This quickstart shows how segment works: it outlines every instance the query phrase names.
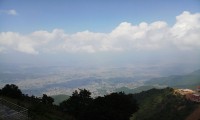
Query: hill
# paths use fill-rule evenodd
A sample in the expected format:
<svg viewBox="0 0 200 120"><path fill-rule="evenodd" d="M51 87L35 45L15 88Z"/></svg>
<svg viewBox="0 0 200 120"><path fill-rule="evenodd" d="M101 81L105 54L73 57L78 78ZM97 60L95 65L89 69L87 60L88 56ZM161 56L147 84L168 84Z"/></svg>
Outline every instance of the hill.
<svg viewBox="0 0 200 120"><path fill-rule="evenodd" d="M48 96L44 93L42 97L29 96L22 93L20 89L16 85L12 84L10 85L8 84L0 90L0 100L6 101L10 104L5 104L5 102L0 103L1 111L3 110L3 114L0 114L0 119L2 118L7 120L8 118L12 118L12 120L16 120L21 119L20 116L29 116L23 119L40 120L95 120L128 120L132 114L138 110L138 105L136 101L132 95L127 95L124 93L113 93L106 95L102 97L92 98L91 96L91 92L85 89L75 90L68 100L63 101L59 106L53 104L54 100L53 98ZM13 116L12 111L15 111L14 107L10 106L14 103L16 107L17 106L23 107L28 112L24 113L21 113L17 116ZM59 96L53 96L59 98L63 98L63 94ZM16 110L16 112L21 112L21 110Z"/></svg>
<svg viewBox="0 0 200 120"><path fill-rule="evenodd" d="M183 120L193 112L198 105L198 104L192 102L187 100L186 99L185 97L179 94L175 94L174 89L170 88L166 88L164 89L153 89L139 93L133 95L138 102L139 106L139 111L135 113L131 119L132 120L160 120L158 119L167 120Z"/></svg>
<svg viewBox="0 0 200 120"><path fill-rule="evenodd" d="M163 86L164 85L175 88L185 88L196 89L196 87L200 85L200 70L196 70L198 71L195 71L186 75L171 75L173 76L164 77L154 78L150 80L145 82L145 85L150 85L154 86L155 85L159 85Z"/></svg>
<svg viewBox="0 0 200 120"><path fill-rule="evenodd" d="M17 120L22 119L20 118L21 113L20 115L12 114L12 111L20 112L24 112L17 108L16 110L16 106L20 107L18 108L24 107L22 108L28 109L28 113L26 113L30 120L74 120L74 117L73 117L67 113L63 112L59 109L59 106L53 105L54 100L50 97L45 94L44 93L42 97L29 96L22 93L20 89L16 85L12 84L10 85L8 84L1 89L0 90L0 100L4 101L0 103L1 109L2 107L1 111L4 111L2 115L2 112L0 115L0 119L3 118L3 120L7 119L12 120ZM7 115L5 117L5 114L9 114ZM25 116L23 115L21 116L21 117ZM6 101L8 102L3 102Z"/></svg>
<svg viewBox="0 0 200 120"><path fill-rule="evenodd" d="M65 100L69 99L70 96L63 94L59 94L61 95L55 95L51 96L54 100L53 104L58 105Z"/></svg>
<svg viewBox="0 0 200 120"><path fill-rule="evenodd" d="M127 87L123 87L115 89L115 92L123 92L127 94L131 94L140 93L140 92L149 90L153 88L157 88L159 87L151 86L141 86L133 89L131 89Z"/></svg>
<svg viewBox="0 0 200 120"><path fill-rule="evenodd" d="M186 119L191 120L192 118L196 118L200 119L197 113L199 110L199 104L193 102L186 99L184 95L182 95L172 88L156 89L155 88L145 91L139 92L141 93L129 94L127 95L121 92L117 93L113 93L106 95L102 97L93 98L90 96L91 92L86 90L78 89L81 91L75 91L69 99L63 102L59 105L53 105L53 98L50 97L44 94L42 97L38 98L34 96L30 96L24 95L18 87L14 85L7 85L2 89L0 89L0 97L18 105L28 109L29 118L32 120L85 120L86 117L89 120L130 120L148 120L160 120L158 119L167 120L181 120ZM61 98L60 99L67 95L59 95L53 97L57 98ZM133 113L133 115L130 119L130 117Z"/></svg>

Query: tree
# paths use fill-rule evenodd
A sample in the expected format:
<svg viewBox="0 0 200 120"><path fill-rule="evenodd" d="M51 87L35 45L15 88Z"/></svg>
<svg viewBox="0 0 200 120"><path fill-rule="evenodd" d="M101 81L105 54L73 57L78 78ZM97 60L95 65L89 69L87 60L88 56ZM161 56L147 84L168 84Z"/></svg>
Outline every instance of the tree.
<svg viewBox="0 0 200 120"><path fill-rule="evenodd" d="M67 112L72 115L78 120L129 120L129 119L133 113L134 113L139 109L136 101L133 97L133 95L127 95L121 92L119 93L113 93L109 95L107 95L103 97L98 97L94 99L91 98L91 94L89 91L85 90L79 89L79 92L76 90L69 99L61 103L60 106L63 111Z"/></svg>
<svg viewBox="0 0 200 120"><path fill-rule="evenodd" d="M18 88L19 87L13 84L10 85L8 84L6 85L2 88L1 93L2 95L7 96L13 98L21 98L23 94L22 93L20 89Z"/></svg>
<svg viewBox="0 0 200 120"><path fill-rule="evenodd" d="M94 99L93 103L89 106L87 110L85 111L84 116L80 117L84 119L81 120L87 119L85 120L129 120L129 119L133 113L134 113L139 109L136 101L133 97L132 95L127 95L121 92L119 93L113 93L109 95L107 95L103 97L99 97L95 99Z"/></svg>
<svg viewBox="0 0 200 120"><path fill-rule="evenodd" d="M93 99L91 97L91 92L85 89L79 89L79 93L76 89L74 93L73 91L72 97L71 95L70 98L67 100L61 103L60 106L62 110L67 112L74 116L78 119L80 119L80 118L83 114L84 112L90 104L91 103Z"/></svg>
<svg viewBox="0 0 200 120"><path fill-rule="evenodd" d="M42 101L42 103L48 105L52 105L54 101L54 99L50 97L45 94L43 94Z"/></svg>

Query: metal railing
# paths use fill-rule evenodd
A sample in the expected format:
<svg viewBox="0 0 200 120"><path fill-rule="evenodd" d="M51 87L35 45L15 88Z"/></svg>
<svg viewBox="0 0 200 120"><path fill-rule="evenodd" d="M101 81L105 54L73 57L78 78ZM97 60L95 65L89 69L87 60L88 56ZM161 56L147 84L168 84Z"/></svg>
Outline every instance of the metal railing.
<svg viewBox="0 0 200 120"><path fill-rule="evenodd" d="M28 109L25 108L13 103L1 98L0 99L0 120L29 120L28 117Z"/></svg>

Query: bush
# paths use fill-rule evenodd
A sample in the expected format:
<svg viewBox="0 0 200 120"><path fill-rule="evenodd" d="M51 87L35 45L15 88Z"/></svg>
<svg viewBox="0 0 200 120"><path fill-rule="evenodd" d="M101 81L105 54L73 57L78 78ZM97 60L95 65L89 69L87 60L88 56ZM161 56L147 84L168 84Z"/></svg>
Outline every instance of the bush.
<svg viewBox="0 0 200 120"><path fill-rule="evenodd" d="M20 89L18 88L19 87L13 84L10 85L8 84L4 86L4 89L3 87L1 91L1 95L2 95L13 98L21 98L23 94L22 93Z"/></svg>

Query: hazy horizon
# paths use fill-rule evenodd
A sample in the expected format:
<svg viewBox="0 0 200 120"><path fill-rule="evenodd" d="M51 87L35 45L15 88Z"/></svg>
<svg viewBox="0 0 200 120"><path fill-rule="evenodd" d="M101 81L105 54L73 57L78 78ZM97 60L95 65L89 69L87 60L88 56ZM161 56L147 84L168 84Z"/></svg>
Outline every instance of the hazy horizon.
<svg viewBox="0 0 200 120"><path fill-rule="evenodd" d="M155 0L145 1L120 1L116 2L112 1L101 1L96 2L88 0L89 1L68 1L62 0L58 2L54 1L49 2L45 1L27 1L21 0L18 2L13 2L9 0L0 0L0 16L1 20L0 39L0 64L14 64L51 65L76 65L80 64L96 65L101 64L106 66L111 64L115 65L122 64L134 64L141 63L145 64L152 63L164 64L175 63L191 63L200 66L199 58L200 60L200 34L200 2L195 0L189 1L185 0L181 1L176 0L164 1Z"/></svg>
<svg viewBox="0 0 200 120"><path fill-rule="evenodd" d="M64 77L80 76L76 79L88 77L95 75L102 79L109 78L113 73L113 77L119 77L120 69L122 73L122 78L129 74L133 79L136 75L138 81L146 80L148 77L152 78L154 77L189 73L200 68L200 1L194 0L170 0L166 1L158 0L128 0L124 1L104 0L99 1L87 0L82 1L80 0L73 1L67 0L54 1L42 0L36 0L32 1L22 0L15 2L11 0L0 0L0 66L0 70L3 77L3 84L10 83L4 75L9 73L9 70L14 71L13 73L21 73L17 77L23 76L21 81L11 80L13 82L27 89L29 84L41 83L41 88L46 83L42 83L43 79L47 80L54 76L55 78L50 86L52 87L54 82L66 82ZM23 74L30 70L34 77ZM48 76L43 77L46 73L44 69L49 69ZM96 86L104 83L97 80ZM42 72L42 78L39 73L37 74L37 70ZM29 79L36 82L34 83L28 81ZM128 84L115 84L123 86ZM55 68L47 68L53 66ZM101 77L105 74L105 78ZM93 85L92 81L89 82Z"/></svg>

